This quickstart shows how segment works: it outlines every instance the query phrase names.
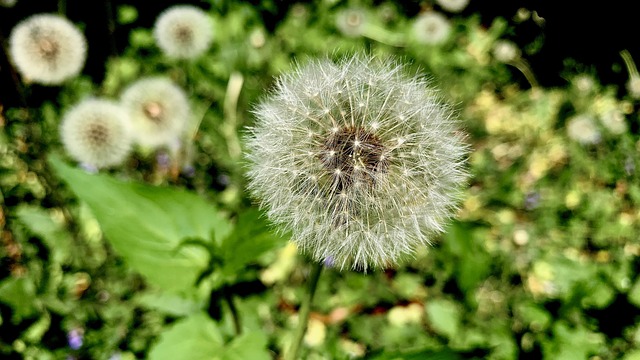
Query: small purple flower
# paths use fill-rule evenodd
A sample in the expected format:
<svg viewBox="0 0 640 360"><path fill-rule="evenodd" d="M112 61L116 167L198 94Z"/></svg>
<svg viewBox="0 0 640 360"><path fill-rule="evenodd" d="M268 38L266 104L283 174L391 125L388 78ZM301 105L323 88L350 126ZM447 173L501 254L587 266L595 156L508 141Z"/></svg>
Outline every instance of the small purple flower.
<svg viewBox="0 0 640 360"><path fill-rule="evenodd" d="M335 260L334 260L333 256L329 256L324 259L324 266L328 268L332 268L335 264Z"/></svg>
<svg viewBox="0 0 640 360"><path fill-rule="evenodd" d="M86 163L81 163L80 162L79 167L87 172L87 173L94 174L98 173L98 168L94 165Z"/></svg>
<svg viewBox="0 0 640 360"><path fill-rule="evenodd" d="M532 192L528 192L525 196L524 202L524 206L526 210L532 210L538 207L541 196L540 195L537 191L530 191Z"/></svg>
<svg viewBox="0 0 640 360"><path fill-rule="evenodd" d="M183 165L182 171L183 175L189 178L195 176L195 167L192 165L185 165L184 167Z"/></svg>
<svg viewBox="0 0 640 360"><path fill-rule="evenodd" d="M83 335L81 330L77 329L73 329L69 331L67 335L69 347L74 350L78 350L83 344Z"/></svg>
<svg viewBox="0 0 640 360"><path fill-rule="evenodd" d="M171 159L168 153L164 152L160 152L156 155L156 159L158 167L163 170L167 170L169 168L171 161Z"/></svg>

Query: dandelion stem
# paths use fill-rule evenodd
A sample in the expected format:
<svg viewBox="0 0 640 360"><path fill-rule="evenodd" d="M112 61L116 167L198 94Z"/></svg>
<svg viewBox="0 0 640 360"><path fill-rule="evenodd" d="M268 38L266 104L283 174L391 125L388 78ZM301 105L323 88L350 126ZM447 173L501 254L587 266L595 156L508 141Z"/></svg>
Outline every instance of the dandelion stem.
<svg viewBox="0 0 640 360"><path fill-rule="evenodd" d="M621 51L620 54L624 61L628 72L630 77L636 76L638 78L639 74L635 64L629 51L625 49L625 50Z"/></svg>
<svg viewBox="0 0 640 360"><path fill-rule="evenodd" d="M540 87L528 63L523 58L519 58L510 62L510 64L518 69L525 77L533 89L534 88Z"/></svg>
<svg viewBox="0 0 640 360"><path fill-rule="evenodd" d="M235 335L238 336L242 334L242 330L241 323L238 311L233 300L232 295L226 287L223 291L223 297L228 306L232 316L234 328Z"/></svg>
<svg viewBox="0 0 640 360"><path fill-rule="evenodd" d="M240 158L242 151L239 139L237 133L237 108L238 100L244 81L242 74L234 71L230 76L224 101L223 109L225 120L224 124L221 130L227 141L228 150L229 154L234 161Z"/></svg>
<svg viewBox="0 0 640 360"><path fill-rule="evenodd" d="M285 355L285 360L293 360L297 359L298 355L307 327L312 302L323 266L322 262L315 262L309 276L309 281L307 291L303 300L298 316L298 327L297 327L294 339L289 350Z"/></svg>

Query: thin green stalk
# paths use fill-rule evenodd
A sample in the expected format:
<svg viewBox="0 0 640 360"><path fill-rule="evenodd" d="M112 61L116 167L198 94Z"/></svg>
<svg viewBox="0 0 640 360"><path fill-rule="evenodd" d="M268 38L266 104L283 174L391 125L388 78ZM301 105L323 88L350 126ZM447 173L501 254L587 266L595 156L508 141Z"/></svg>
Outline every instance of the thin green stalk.
<svg viewBox="0 0 640 360"><path fill-rule="evenodd" d="M624 61L630 77L637 76L635 77L639 76L639 75L638 71L629 51L625 49L620 52L620 54Z"/></svg>
<svg viewBox="0 0 640 360"><path fill-rule="evenodd" d="M298 315L298 327L297 327L294 339L289 350L285 355L285 360L294 360L298 358L298 354L301 347L302 341L306 332L311 306L318 282L323 266L322 262L318 262L313 265L309 279L308 287Z"/></svg>
<svg viewBox="0 0 640 360"><path fill-rule="evenodd" d="M234 331L236 336L242 335L242 330L241 323L238 311L233 300L233 296L226 287L223 291L223 297L228 306L232 316L234 327Z"/></svg>

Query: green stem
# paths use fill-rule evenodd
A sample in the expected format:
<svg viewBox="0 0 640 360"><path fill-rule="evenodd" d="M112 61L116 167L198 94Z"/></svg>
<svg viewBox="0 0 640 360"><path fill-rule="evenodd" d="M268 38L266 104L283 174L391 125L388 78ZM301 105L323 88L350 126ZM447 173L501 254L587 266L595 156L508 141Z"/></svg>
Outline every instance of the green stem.
<svg viewBox="0 0 640 360"><path fill-rule="evenodd" d="M639 75L638 71L629 51L625 49L625 50L621 51L620 54L624 61L630 77L636 76L640 76Z"/></svg>
<svg viewBox="0 0 640 360"><path fill-rule="evenodd" d="M242 329L238 311L233 300L232 295L226 287L223 291L223 295L224 299L228 306L232 316L234 327L235 335L238 336L242 334Z"/></svg>
<svg viewBox="0 0 640 360"><path fill-rule="evenodd" d="M297 359L299 351L301 347L302 341L306 332L312 302L323 266L322 262L318 262L313 265L309 279L308 290L302 303L298 316L298 325L293 342L290 349L285 355L285 360L293 360Z"/></svg>

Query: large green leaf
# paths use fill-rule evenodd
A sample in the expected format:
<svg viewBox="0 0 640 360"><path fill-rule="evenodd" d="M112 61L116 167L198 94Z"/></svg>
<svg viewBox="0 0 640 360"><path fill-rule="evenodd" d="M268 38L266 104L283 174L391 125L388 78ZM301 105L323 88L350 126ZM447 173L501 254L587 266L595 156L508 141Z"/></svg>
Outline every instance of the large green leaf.
<svg viewBox="0 0 640 360"><path fill-rule="evenodd" d="M224 343L222 335L215 323L205 314L200 312L180 320L173 325L160 335L159 341L151 348L149 355L149 360L173 360L177 359L204 360L221 359L221 355Z"/></svg>
<svg viewBox="0 0 640 360"><path fill-rule="evenodd" d="M161 335L159 341L150 349L149 360L171 360L178 359L201 360L235 360L240 359L267 360L271 359L267 348L267 336L261 332L248 332L236 337L228 344L224 343L222 334L216 323L204 313L198 312L180 320L170 327Z"/></svg>
<svg viewBox="0 0 640 360"><path fill-rule="evenodd" d="M232 277L249 263L255 260L264 253L270 250L283 245L284 241L283 237L276 234L270 229L267 221L258 210L249 210L244 212L239 216L233 231L228 237L223 240L221 247L221 256L223 260L223 274L227 277Z"/></svg>
<svg viewBox="0 0 640 360"><path fill-rule="evenodd" d="M207 252L203 248L192 246L179 246L183 239L194 238L210 241L212 231L217 238L224 238L231 232L231 226L223 216L211 205L198 196L179 189L152 186L117 180L105 174L90 174L80 169L71 167L56 157L51 157L50 163L60 176L71 188L80 199L87 203L100 224L105 236L115 249L128 263L131 267L146 277L148 281L166 290L173 291L181 291L193 288L197 276L207 265L209 258Z"/></svg>

